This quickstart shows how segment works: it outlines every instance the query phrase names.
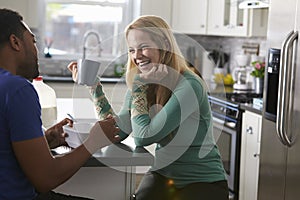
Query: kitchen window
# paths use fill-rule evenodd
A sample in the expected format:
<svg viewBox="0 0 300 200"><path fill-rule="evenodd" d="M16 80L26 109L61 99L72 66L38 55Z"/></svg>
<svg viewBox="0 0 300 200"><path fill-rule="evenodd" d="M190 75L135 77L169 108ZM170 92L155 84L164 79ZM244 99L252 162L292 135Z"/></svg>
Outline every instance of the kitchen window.
<svg viewBox="0 0 300 200"><path fill-rule="evenodd" d="M46 17L44 30L44 44L45 49L44 54L48 51L48 47L50 46L49 50L51 55L71 55L79 57L83 54L83 40L85 32L92 30L98 32L101 38L101 43L99 46L96 37L90 37L86 44L90 47L86 53L96 53L101 47L101 56L116 56L124 45L122 45L122 34L126 26L133 18L133 1L131 0L46 0Z"/></svg>

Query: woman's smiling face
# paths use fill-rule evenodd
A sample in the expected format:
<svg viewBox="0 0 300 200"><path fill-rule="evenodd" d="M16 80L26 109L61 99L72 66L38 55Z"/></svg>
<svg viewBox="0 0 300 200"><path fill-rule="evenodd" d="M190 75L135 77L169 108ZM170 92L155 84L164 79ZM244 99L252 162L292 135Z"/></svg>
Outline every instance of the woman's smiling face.
<svg viewBox="0 0 300 200"><path fill-rule="evenodd" d="M133 29L129 31L127 36L127 40L129 55L131 59L136 65L141 72L141 73L145 73L151 70L153 66L157 65L159 62L160 56L160 52L158 46L152 41L150 36L149 33L137 29Z"/></svg>

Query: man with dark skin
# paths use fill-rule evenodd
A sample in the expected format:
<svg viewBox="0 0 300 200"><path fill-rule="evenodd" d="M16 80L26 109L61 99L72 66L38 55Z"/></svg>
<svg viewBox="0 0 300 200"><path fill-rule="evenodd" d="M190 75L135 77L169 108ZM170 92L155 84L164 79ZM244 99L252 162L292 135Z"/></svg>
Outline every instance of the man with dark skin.
<svg viewBox="0 0 300 200"><path fill-rule="evenodd" d="M41 118L41 109L37 94L29 80L36 78L39 74L36 41L34 35L17 12L6 9L0 9L0 113L0 199L26 200L39 199L57 199L52 197L40 198L39 194L47 193L67 180L78 171L83 164L99 149L112 143L119 142L118 129L113 118L109 118L95 123L90 132L89 136L81 145L70 152L70 153L55 157L51 153L49 148L56 147L65 143L62 126L72 122L71 120L65 119L43 133Z"/></svg>

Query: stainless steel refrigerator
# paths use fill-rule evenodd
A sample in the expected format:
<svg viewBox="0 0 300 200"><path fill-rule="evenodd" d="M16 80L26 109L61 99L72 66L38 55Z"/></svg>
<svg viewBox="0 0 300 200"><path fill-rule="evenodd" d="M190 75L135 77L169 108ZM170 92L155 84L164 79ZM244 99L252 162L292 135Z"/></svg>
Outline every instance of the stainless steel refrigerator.
<svg viewBox="0 0 300 200"><path fill-rule="evenodd" d="M268 56L268 64L274 62L273 68L267 65L267 69L265 79L264 104L260 159L260 167L258 189L258 200L296 200L300 199L300 105L300 49L298 39L298 31L300 31L300 0L270 0L268 29L266 47L272 50L276 49L280 50L280 60L274 55ZM275 111L272 119L269 114L268 109ZM273 81L277 79L271 76L276 76L279 82ZM272 92L276 94L272 98ZM275 64L278 60L278 66Z"/></svg>

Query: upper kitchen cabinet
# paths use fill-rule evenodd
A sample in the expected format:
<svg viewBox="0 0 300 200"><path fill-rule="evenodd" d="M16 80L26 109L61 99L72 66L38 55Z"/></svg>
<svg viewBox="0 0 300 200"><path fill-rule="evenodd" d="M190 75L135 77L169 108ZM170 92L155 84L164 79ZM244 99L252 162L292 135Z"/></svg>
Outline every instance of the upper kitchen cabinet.
<svg viewBox="0 0 300 200"><path fill-rule="evenodd" d="M171 24L171 16L172 0L141 0L141 7L140 14L143 15L156 15L161 17L170 24Z"/></svg>
<svg viewBox="0 0 300 200"><path fill-rule="evenodd" d="M208 0L184 0L186 1L178 0L173 0L172 11L172 28L177 31L180 32L188 34L206 34L207 24L207 6Z"/></svg>
<svg viewBox="0 0 300 200"><path fill-rule="evenodd" d="M268 9L239 9L237 4L241 1L233 0L184 0L186 1L178 0L172 0L172 28L177 31L188 34L199 34L223 36L241 36L245 37L258 36L266 36L268 13Z"/></svg>
<svg viewBox="0 0 300 200"><path fill-rule="evenodd" d="M268 15L268 8L260 9L239 9L238 5L240 1L234 0L209 0L208 7L207 34L211 35L234 36L250 37L253 36L266 36Z"/></svg>
<svg viewBox="0 0 300 200"><path fill-rule="evenodd" d="M30 28L38 28L39 26L41 17L39 16L42 16L42 5L43 1L41 0L0 0L0 7L4 8L8 8L14 10L15 10L20 13L23 17L25 22L27 23Z"/></svg>

